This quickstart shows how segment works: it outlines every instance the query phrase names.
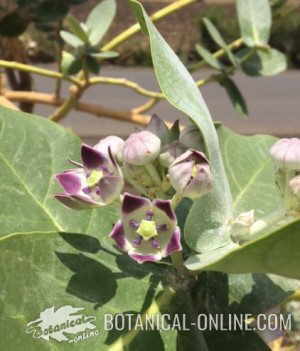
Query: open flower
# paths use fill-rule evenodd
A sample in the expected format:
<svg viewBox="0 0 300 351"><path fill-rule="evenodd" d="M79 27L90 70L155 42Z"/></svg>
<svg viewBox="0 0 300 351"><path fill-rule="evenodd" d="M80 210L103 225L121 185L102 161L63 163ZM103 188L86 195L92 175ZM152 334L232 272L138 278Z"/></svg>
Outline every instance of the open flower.
<svg viewBox="0 0 300 351"><path fill-rule="evenodd" d="M83 165L78 168L68 170L62 173L56 174L56 179L63 188L65 192L54 196L54 197L68 207L76 209L81 209L99 207L112 203L120 194L124 185L122 174L118 166L109 149L109 155L107 156L90 146L83 144L81 150Z"/></svg>
<svg viewBox="0 0 300 351"><path fill-rule="evenodd" d="M207 158L203 153L192 149L187 151L180 156L173 162L169 168L169 173L170 181L177 193L184 197L194 199L198 198L212 190L212 177L209 164Z"/></svg>
<svg viewBox="0 0 300 351"><path fill-rule="evenodd" d="M278 164L279 168L287 169L292 170L300 170L300 139L296 138L284 138L279 140L274 144L270 150L270 153L275 162Z"/></svg>
<svg viewBox="0 0 300 351"><path fill-rule="evenodd" d="M145 197L135 196L125 193L122 206L122 216L121 220L117 222L109 236L115 240L118 248L128 253L129 256L139 263L143 263L147 261L153 262L158 261L176 251L182 250L180 239L180 230L177 224L176 216L171 206L171 200L157 200L151 201Z"/></svg>

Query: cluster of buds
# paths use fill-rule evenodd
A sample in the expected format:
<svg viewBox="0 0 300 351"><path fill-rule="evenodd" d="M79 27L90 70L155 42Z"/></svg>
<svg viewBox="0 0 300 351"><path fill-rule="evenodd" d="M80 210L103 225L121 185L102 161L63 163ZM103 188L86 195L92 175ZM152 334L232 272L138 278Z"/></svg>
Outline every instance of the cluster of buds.
<svg viewBox="0 0 300 351"><path fill-rule="evenodd" d="M190 131L195 138L195 130L188 129L181 133L177 121L170 129L155 114L145 130L131 134L125 141L116 136L110 136L101 140L95 146L82 145L81 149L82 163L71 161L76 167L56 175L56 179L65 191L54 196L66 206L75 209L82 209L99 207L121 202L121 219L114 227L109 237L115 240L117 247L126 252L135 260L140 263L148 261L157 261L181 249L180 232L171 199L175 196L176 199L186 197L194 200L211 191L213 182L208 159L203 152L197 149L188 148L186 144Z"/></svg>
<svg viewBox="0 0 300 351"><path fill-rule="evenodd" d="M270 150L270 153L276 165L276 181L283 196L285 205L287 210L296 211L298 212L300 209L300 177L299 175L300 171L300 139L296 138L285 138L279 140L274 144Z"/></svg>

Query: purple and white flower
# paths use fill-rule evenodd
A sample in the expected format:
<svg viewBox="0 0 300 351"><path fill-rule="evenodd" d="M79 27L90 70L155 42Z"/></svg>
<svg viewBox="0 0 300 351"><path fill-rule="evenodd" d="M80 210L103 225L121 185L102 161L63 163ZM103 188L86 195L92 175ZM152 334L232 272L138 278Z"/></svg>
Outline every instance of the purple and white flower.
<svg viewBox="0 0 300 351"><path fill-rule="evenodd" d="M187 151L180 156L173 162L169 168L169 173L170 181L175 190L183 197L187 197L193 199L199 198L212 190L213 182L209 164L207 158L202 152L192 149Z"/></svg>
<svg viewBox="0 0 300 351"><path fill-rule="evenodd" d="M84 209L104 206L110 204L119 197L124 185L124 183L121 171L119 167L111 153L110 148L109 149L108 156L90 146L83 144L81 148L81 153L83 165L77 164L79 167L65 171L56 175L56 179L63 188L65 193L56 194L55 198L64 204L65 206L76 209Z"/></svg>
<svg viewBox="0 0 300 351"><path fill-rule="evenodd" d="M130 257L139 263L143 263L148 261L153 262L158 261L174 252L182 250L180 239L180 230L177 224L176 216L171 204L171 200L155 200L151 201L146 198L125 193L122 205L122 215L121 220L116 223L109 237L115 240L117 247L123 251L127 252Z"/></svg>

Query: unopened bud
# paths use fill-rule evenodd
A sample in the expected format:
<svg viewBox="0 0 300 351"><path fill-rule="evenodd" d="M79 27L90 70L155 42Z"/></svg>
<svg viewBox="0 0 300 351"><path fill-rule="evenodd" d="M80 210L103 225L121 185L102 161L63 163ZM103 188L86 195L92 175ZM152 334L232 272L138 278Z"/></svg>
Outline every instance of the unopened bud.
<svg viewBox="0 0 300 351"><path fill-rule="evenodd" d="M181 196L190 198L195 199L200 197L212 190L212 177L209 164L207 159L205 155L199 151L193 150L188 150L174 161L169 168L169 174L171 183L174 188Z"/></svg>
<svg viewBox="0 0 300 351"><path fill-rule="evenodd" d="M281 139L274 144L270 150L270 153L275 162L278 164L279 168L292 170L296 170L300 169L300 139L296 138L285 138Z"/></svg>
<svg viewBox="0 0 300 351"><path fill-rule="evenodd" d="M161 141L157 136L152 133L148 131L143 131L131 134L125 142L123 150L123 162L130 164L137 165L144 165L151 162L156 159L159 154L161 145Z"/></svg>

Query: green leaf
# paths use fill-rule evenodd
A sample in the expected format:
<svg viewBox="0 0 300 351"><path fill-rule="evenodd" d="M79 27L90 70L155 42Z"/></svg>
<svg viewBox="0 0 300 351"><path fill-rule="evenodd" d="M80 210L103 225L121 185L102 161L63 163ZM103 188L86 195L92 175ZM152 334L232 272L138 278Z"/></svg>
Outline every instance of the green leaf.
<svg viewBox="0 0 300 351"><path fill-rule="evenodd" d="M237 65L237 61L235 57L227 45L225 41L222 37L220 33L211 20L207 18L203 18L203 21L207 30L216 44L217 44L222 48L224 49L228 57L233 65L235 66Z"/></svg>
<svg viewBox="0 0 300 351"><path fill-rule="evenodd" d="M80 23L74 16L70 15L66 18L66 22L71 32L76 36L82 41L85 43L89 43L89 39L88 35L83 28Z"/></svg>
<svg viewBox="0 0 300 351"><path fill-rule="evenodd" d="M144 10L141 4L135 1L131 1L139 20L147 28L149 36L153 62L157 79L161 89L170 103L192 119L202 133L206 146L215 182L213 192L199 200L195 201L190 213L189 218L192 216L194 220L188 220L190 225L186 231L186 240L193 249L197 249L198 234L194 235L195 231L200 232L209 232L214 228L215 232L223 233L224 238L226 235L223 224L231 217L232 204L231 201L231 195L220 151L218 137L208 109L192 77L153 25ZM207 211L199 211L199 207L205 207Z"/></svg>
<svg viewBox="0 0 300 351"><path fill-rule="evenodd" d="M206 48L198 44L196 46L196 50L198 53L207 64L214 68L218 70L223 70L224 67L223 66Z"/></svg>
<svg viewBox="0 0 300 351"><path fill-rule="evenodd" d="M299 271L300 255L298 248L300 244L300 236L296 234L300 227L300 220L286 219L276 225L275 214L279 213L277 219L282 219L280 213L283 209L283 203L275 182L274 166L268 151L276 139L269 136L254 136L250 137L240 136L221 126L219 130L224 160L234 199L233 207L235 216L247 211L255 210L256 220L263 219L271 222L260 232L248 237L248 241L243 245L239 245L229 242L225 245L216 249L210 243L215 240L212 232L210 236L200 233L199 246L202 247L202 255L195 255L188 259L186 263L189 269L196 270L200 269L220 271L230 273L271 273L299 279L300 275Z"/></svg>
<svg viewBox="0 0 300 351"><path fill-rule="evenodd" d="M250 76L272 76L281 73L287 69L287 59L285 55L279 51L275 49L257 49L255 53L250 56L247 60L242 63L242 68L245 73ZM241 50L237 55L241 57L246 56L250 49L245 48Z"/></svg>
<svg viewBox="0 0 300 351"><path fill-rule="evenodd" d="M78 350L82 351L103 350L112 342L108 338L108 332L104 330L104 314L108 313L113 314L128 311L140 312L143 308L147 308L161 288L159 282L165 273L164 266L149 264L139 265L113 248L112 240L107 236L118 217L118 211L113 206L79 212L66 208L53 198L53 194L61 190L54 180L53 175L70 167L67 159L80 160L80 139L59 126L42 118L7 109L0 108L0 176L1 186L4 196L0 196L0 257L1 261L0 272L1 277L0 304L0 349L19 351L26 350L37 351ZM95 325L100 334L72 344L67 341L44 340L27 333L27 323L39 319L40 313L52 306L56 309L65 306L71 306L75 308L85 308L80 313L86 316L96 316ZM161 350L169 351L174 350L174 332L165 332L155 336L156 341L160 337ZM136 350L144 348L140 338L134 341ZM71 334L67 333L68 340L83 333ZM148 336L149 346L153 337Z"/></svg>
<svg viewBox="0 0 300 351"><path fill-rule="evenodd" d="M282 226L278 229L269 231L260 238L249 242L239 247L233 245L212 251L205 253L207 254L193 256L186 261L186 266L192 270L201 270L218 271L230 273L247 273L251 272L264 273L272 273L295 279L300 279L299 264L300 266L300 254L299 250L300 240L299 234L300 226L300 219Z"/></svg>
<svg viewBox="0 0 300 351"><path fill-rule="evenodd" d="M82 62L81 60L74 57L75 56L65 51L63 51L62 54L61 70L63 74L67 76L70 75L74 75L78 73L82 68Z"/></svg>
<svg viewBox="0 0 300 351"><path fill-rule="evenodd" d="M239 114L243 117L247 117L248 115L248 110L246 102L238 87L232 79L227 76L224 76L220 81L220 83L225 89L234 107Z"/></svg>
<svg viewBox="0 0 300 351"><path fill-rule="evenodd" d="M242 35L244 41L249 47L260 46L264 46L268 44L272 22L272 17L270 5L269 0L236 0L237 7L238 17Z"/></svg>
<svg viewBox="0 0 300 351"><path fill-rule="evenodd" d="M69 32L65 31L60 31L60 35L65 42L71 46L75 48L76 48L80 47L84 45L84 42L78 37Z"/></svg>
<svg viewBox="0 0 300 351"><path fill-rule="evenodd" d="M95 7L89 15L86 22L87 27L90 32L89 38L92 45L98 45L109 28L115 16L116 10L116 4L115 0L104 0Z"/></svg>
<svg viewBox="0 0 300 351"><path fill-rule="evenodd" d="M118 52L110 51L105 51L107 52L93 53L89 54L89 56L91 56L96 59L102 61L102 60L114 58L119 56L119 54Z"/></svg>

